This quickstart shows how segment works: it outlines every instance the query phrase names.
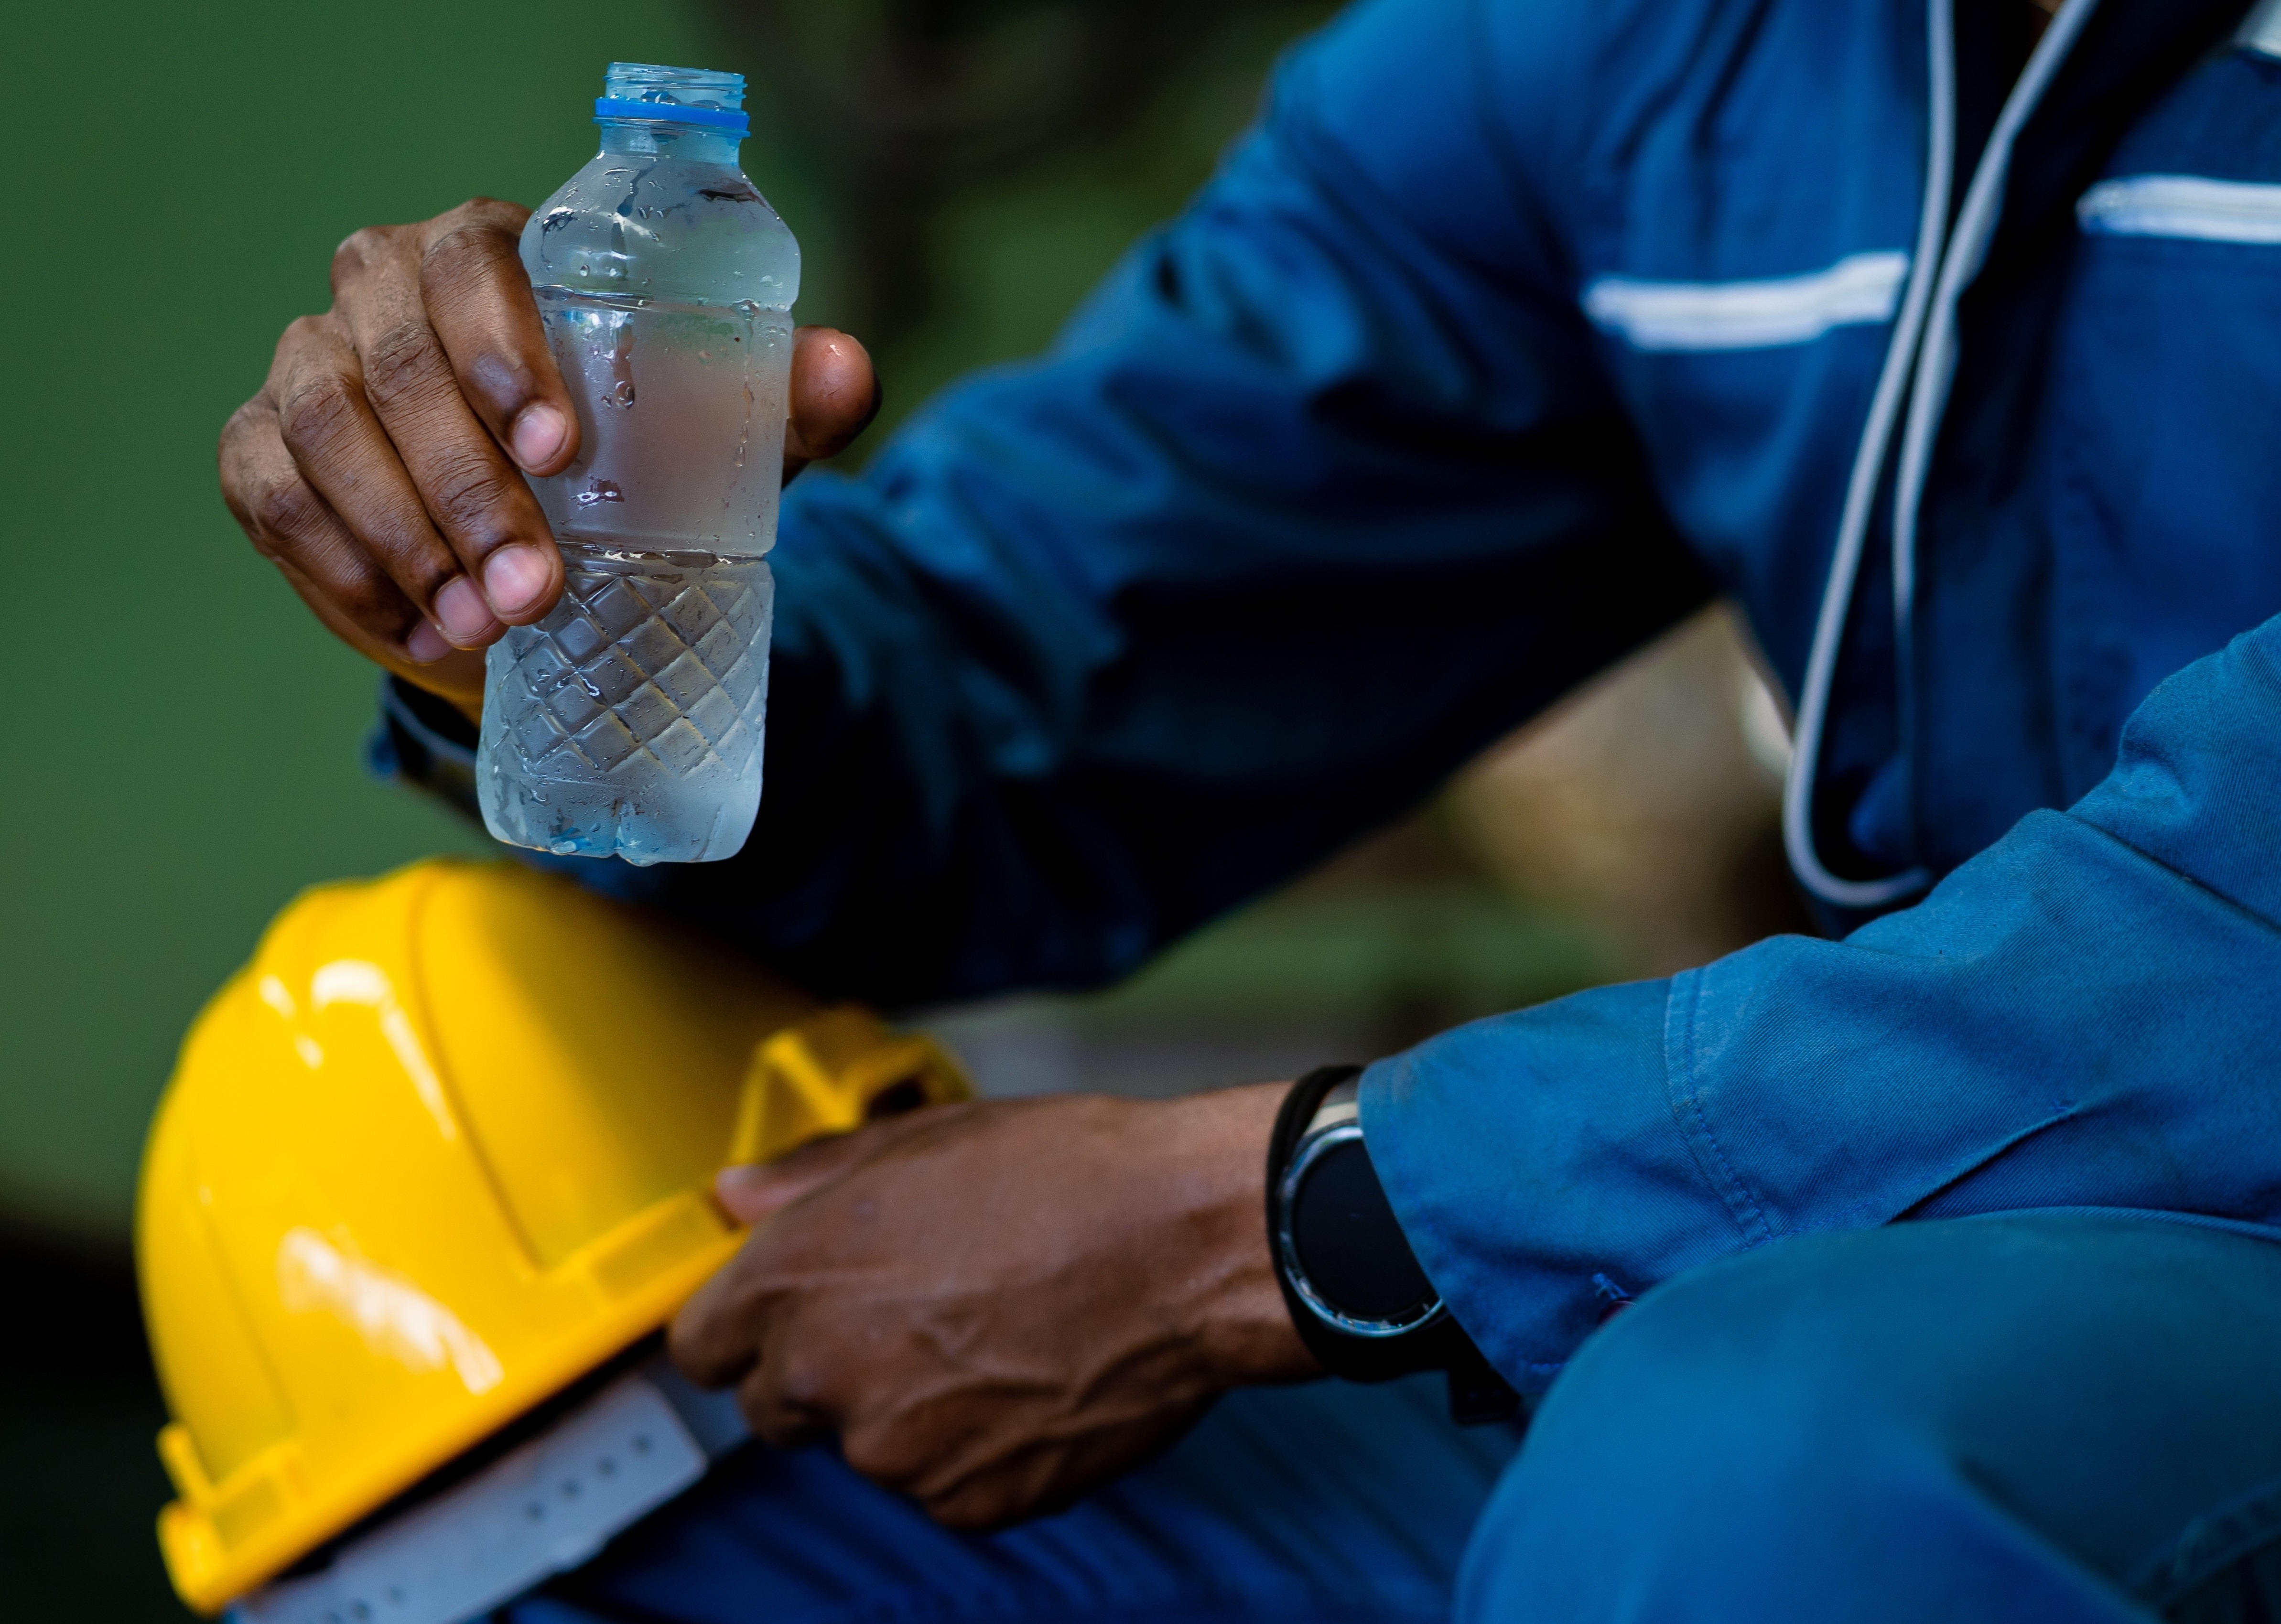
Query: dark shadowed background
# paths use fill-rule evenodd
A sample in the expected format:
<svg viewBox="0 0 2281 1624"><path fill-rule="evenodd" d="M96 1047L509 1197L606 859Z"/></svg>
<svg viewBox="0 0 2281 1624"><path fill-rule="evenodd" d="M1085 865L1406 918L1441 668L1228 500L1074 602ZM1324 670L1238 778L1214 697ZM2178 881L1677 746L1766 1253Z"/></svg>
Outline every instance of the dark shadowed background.
<svg viewBox="0 0 2281 1624"><path fill-rule="evenodd" d="M33 276L12 307L0 406L15 532L18 726L5 779L20 819L0 940L0 1616L118 1620L179 1616L159 1569L150 1520L167 1491L151 1445L162 1410L142 1348L126 1242L140 1136L184 1026L280 906L305 884L486 844L477 831L363 775L374 674L326 636L238 534L215 494L212 449L221 421L258 385L281 328L326 304L329 251L360 224L425 217L476 192L537 203L593 151L588 104L613 58L738 69L754 80L746 167L800 236L806 259L800 318L848 327L874 347L894 417L965 367L1034 350L1125 243L1176 209L1256 106L1263 72L1281 44L1328 14L1318 0L761 0L743 4L407 0L370 8L249 1L205 7L89 4L28 8L8 26L20 159L11 244ZM1095 1086L1154 1094L1285 1073L1328 1057L1379 1054L1446 1025L1612 976L1689 963L1785 921L1767 816L1782 729L1722 620L1712 617L1481 765L1439 802L1315 878L1208 932L1130 986L1091 1000L1019 1000L940 1023L994 1093Z"/></svg>

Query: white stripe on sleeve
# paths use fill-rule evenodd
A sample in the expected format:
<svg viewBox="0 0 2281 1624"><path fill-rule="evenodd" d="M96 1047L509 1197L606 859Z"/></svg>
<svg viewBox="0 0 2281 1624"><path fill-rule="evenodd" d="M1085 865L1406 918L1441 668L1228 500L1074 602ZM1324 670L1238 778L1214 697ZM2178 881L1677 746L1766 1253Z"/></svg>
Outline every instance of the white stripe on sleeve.
<svg viewBox="0 0 2281 1624"><path fill-rule="evenodd" d="M2100 182L2085 191L2076 210L2083 230L2089 234L2180 238L2243 244L2281 244L2281 185L2222 181L2192 175L2146 174Z"/></svg>
<svg viewBox="0 0 2281 1624"><path fill-rule="evenodd" d="M1717 282L1659 282L1610 276L1589 283L1581 300L1586 315L1597 325L1617 333L1640 351L1736 351L1794 345L1813 341L1838 326L1886 322L1892 319L1911 261L1903 251L1887 251L1854 254L1821 271L1775 279Z"/></svg>

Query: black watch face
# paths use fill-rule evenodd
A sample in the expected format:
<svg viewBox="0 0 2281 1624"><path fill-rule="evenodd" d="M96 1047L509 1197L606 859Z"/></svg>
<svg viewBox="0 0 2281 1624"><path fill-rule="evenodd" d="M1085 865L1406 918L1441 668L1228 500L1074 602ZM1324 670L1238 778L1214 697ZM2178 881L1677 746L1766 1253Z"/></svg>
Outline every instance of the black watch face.
<svg viewBox="0 0 2281 1624"><path fill-rule="evenodd" d="M1330 1133L1304 1157L1287 1211L1287 1240L1306 1289L1349 1329L1386 1335L1417 1326L1436 1311L1440 1296L1420 1267L1391 1209L1358 1132Z"/></svg>

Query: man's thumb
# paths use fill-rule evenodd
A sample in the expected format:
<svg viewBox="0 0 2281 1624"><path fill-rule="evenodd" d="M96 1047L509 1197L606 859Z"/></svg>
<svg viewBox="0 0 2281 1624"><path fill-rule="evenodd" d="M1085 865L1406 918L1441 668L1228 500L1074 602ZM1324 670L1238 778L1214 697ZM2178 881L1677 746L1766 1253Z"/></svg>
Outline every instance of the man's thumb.
<svg viewBox="0 0 2281 1624"><path fill-rule="evenodd" d="M748 1226L760 1224L832 1179L846 1166L845 1137L813 1142L777 1163L731 1165L715 1176L714 1191L716 1200L735 1221Z"/></svg>

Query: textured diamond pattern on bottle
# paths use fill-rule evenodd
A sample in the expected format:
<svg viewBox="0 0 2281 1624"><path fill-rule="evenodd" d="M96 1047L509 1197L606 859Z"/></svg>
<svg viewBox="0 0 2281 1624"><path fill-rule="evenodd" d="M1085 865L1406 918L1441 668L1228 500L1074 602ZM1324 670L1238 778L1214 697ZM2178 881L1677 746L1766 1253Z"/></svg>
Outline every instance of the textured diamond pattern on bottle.
<svg viewBox="0 0 2281 1624"><path fill-rule="evenodd" d="M485 818L505 839L559 854L620 855L635 862L726 857L743 843L759 800L772 577L764 561L689 552L638 552L565 544L566 592L558 608L538 625L514 630L488 653L485 723L487 770L478 776Z"/></svg>

